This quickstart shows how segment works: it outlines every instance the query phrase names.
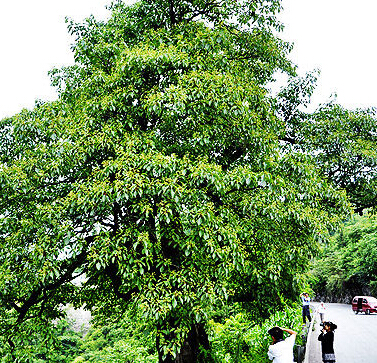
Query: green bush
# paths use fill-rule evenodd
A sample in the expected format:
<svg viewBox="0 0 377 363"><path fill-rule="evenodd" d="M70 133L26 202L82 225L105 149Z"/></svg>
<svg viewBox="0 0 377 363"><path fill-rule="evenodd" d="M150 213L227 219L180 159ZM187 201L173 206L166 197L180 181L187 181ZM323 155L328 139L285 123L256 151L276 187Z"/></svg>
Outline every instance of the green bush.
<svg viewBox="0 0 377 363"><path fill-rule="evenodd" d="M209 325L211 330L210 338L214 357L217 363L265 363L269 362L267 355L268 348L271 343L271 338L268 333L269 329L274 326L288 327L298 332L301 330L301 307L298 306L293 308L287 307L284 311L276 313L260 325L253 324L248 318L247 313L239 313L230 317L222 324L211 321ZM299 334L295 344L302 344L301 338Z"/></svg>
<svg viewBox="0 0 377 363"><path fill-rule="evenodd" d="M130 310L125 311L121 319L116 322L108 321L98 322L90 328L82 343L82 350L80 354L85 363L95 363L99 362L104 363L157 363L158 359L155 350L156 333L154 329L149 327L140 315L140 312Z"/></svg>

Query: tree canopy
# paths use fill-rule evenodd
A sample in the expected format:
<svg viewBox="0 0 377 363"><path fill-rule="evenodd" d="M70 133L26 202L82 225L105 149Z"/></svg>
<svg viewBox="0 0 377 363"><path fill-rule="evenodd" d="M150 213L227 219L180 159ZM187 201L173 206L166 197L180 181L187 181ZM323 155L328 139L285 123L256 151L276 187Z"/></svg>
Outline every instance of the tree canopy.
<svg viewBox="0 0 377 363"><path fill-rule="evenodd" d="M70 303L90 309L98 319L121 315L127 306L137 306L150 326L156 329L156 346L160 362L171 362L182 353L188 338L205 334L205 324L218 306L230 301L248 302L257 316L267 315L269 307L259 302L265 297L277 305L295 297L300 284L298 275L305 270L308 258L315 253L316 245L350 211L346 194L324 176L309 153L286 148L282 142L289 129L288 121L279 115L276 100L269 95L267 85L277 69L294 75L294 68L287 58L291 46L273 35L272 28L279 27L275 16L280 7L280 1L225 1L203 0L179 1L153 0L126 6L120 2L112 4L112 17L106 23L90 18L83 24L69 23L69 31L77 37L74 45L75 65L51 71L52 81L59 91L59 100L42 104L1 121L0 214L0 333L9 361L26 359L28 342L43 331L47 338L53 322L61 313L60 305Z"/></svg>
<svg viewBox="0 0 377 363"><path fill-rule="evenodd" d="M282 137L287 149L311 155L314 162L328 181L346 191L353 208L355 212L362 214L364 210L371 209L376 210L377 204L377 114L375 108L349 110L336 103L336 99L322 105L313 113L305 112L302 107L310 101L310 96L314 90L318 74L314 71L302 78L293 77L285 89L280 92L278 100L278 115L286 121L286 132Z"/></svg>

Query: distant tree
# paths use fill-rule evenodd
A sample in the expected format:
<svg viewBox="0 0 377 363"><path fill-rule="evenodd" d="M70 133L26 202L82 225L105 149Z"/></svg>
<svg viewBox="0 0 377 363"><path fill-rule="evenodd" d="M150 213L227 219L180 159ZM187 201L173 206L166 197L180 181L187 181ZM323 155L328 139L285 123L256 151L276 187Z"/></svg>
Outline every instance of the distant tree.
<svg viewBox="0 0 377 363"><path fill-rule="evenodd" d="M341 188L346 190L355 211L361 214L365 209L377 207L377 114L375 109L358 110L350 111L337 104L329 104L320 108L313 116L313 123L309 125L307 132L313 135L309 147L314 148L318 151L317 162L323 170L328 179Z"/></svg>
<svg viewBox="0 0 377 363"><path fill-rule="evenodd" d="M357 216L350 220L339 233L335 234L330 243L324 248L322 253L316 261L312 270L312 274L313 286L317 294L323 298L327 298L332 300L349 299L356 295L364 295L377 294L377 218L368 214L362 217Z"/></svg>
<svg viewBox="0 0 377 363"><path fill-rule="evenodd" d="M302 78L293 77L285 89L280 92L278 99L278 114L286 123L286 131L281 138L286 144L287 149L305 153L312 156L314 162L329 182L346 191L355 212L362 214L364 209L377 208L377 114L376 109L363 109L349 110L336 103L336 99L326 104L321 105L314 113L307 112L304 107L310 100L311 95L315 88L317 73L313 72Z"/></svg>
<svg viewBox="0 0 377 363"><path fill-rule="evenodd" d="M105 23L90 18L82 25L69 24L69 30L77 36L73 48L76 61L74 66L52 71L53 82L61 93L58 101L37 106L0 123L0 161L0 337L5 361L26 360L29 341L34 335L49 334L53 320L61 316L60 305L70 303L90 309L97 318L121 315L129 304L136 304L156 331L156 348L160 362L199 361L200 348L209 349L205 324L216 308L231 299L250 303L258 317L268 312L269 305L295 298L299 282L296 275L305 271L308 259L315 253L316 245L350 211L346 197L323 178L308 155L285 150L280 141L286 131L286 122L276 116L275 102L265 88L276 70L294 73L286 56L291 46L272 36L271 27L279 27L274 16L280 7L280 1L168 1L141 1L127 8L121 2L113 4L111 18Z"/></svg>

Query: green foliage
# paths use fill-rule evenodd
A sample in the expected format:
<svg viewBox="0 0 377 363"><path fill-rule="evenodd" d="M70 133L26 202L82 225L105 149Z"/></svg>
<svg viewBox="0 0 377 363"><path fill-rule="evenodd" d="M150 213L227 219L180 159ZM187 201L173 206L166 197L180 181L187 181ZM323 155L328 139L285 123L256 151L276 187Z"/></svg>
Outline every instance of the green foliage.
<svg viewBox="0 0 377 363"><path fill-rule="evenodd" d="M81 348L82 342L82 333L76 332L72 329L72 323L65 319L61 319L52 323L52 327L47 336L38 330L44 328L40 325L36 326L32 326L20 337L24 340L21 342L15 339L11 342L15 344L23 344L23 351L18 351L16 355L11 353L6 349L0 350L2 363L19 362L42 363L42 362L61 363L69 363L77 355ZM1 337L2 348L7 342L6 337Z"/></svg>
<svg viewBox="0 0 377 363"><path fill-rule="evenodd" d="M356 295L377 295L377 275L377 221L376 216L366 214L362 217L354 216L344 227L339 233L335 234L331 241L323 250L319 259L315 261L314 267L312 273L313 286L317 293L332 298L351 298Z"/></svg>
<svg viewBox="0 0 377 363"><path fill-rule="evenodd" d="M136 312L129 310L117 321L108 321L101 323L94 324L83 340L80 355L82 362L91 363L99 362L108 363L114 362L123 363L135 362L142 363L155 363L158 361L155 344L156 338L156 329L152 327Z"/></svg>

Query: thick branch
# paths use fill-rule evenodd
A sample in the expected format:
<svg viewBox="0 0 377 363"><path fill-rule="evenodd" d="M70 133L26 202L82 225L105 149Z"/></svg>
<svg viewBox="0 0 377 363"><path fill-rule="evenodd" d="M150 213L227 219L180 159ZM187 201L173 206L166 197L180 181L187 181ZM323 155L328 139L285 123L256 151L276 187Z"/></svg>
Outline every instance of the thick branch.
<svg viewBox="0 0 377 363"><path fill-rule="evenodd" d="M115 295L120 299L125 300L123 301L128 302L130 300L133 293L137 293L139 290L135 287L131 289L126 293L121 292L120 289L122 285L122 281L120 276L118 274L118 270L115 264L111 264L105 268L105 274L109 277L112 284Z"/></svg>
<svg viewBox="0 0 377 363"><path fill-rule="evenodd" d="M61 274L59 278L54 281L50 283L45 285L41 285L34 290L26 301L24 301L21 307L15 307L14 304L12 305L19 314L17 321L19 323L24 320L27 313L31 307L48 298L47 292L52 291L58 288L65 283L72 280L76 278L76 276L73 276L74 271L83 264L86 259L87 255L86 247L73 261L71 260L67 263L62 265L60 269L65 272ZM93 239L95 237L91 236L86 238L86 242L89 244Z"/></svg>
<svg viewBox="0 0 377 363"><path fill-rule="evenodd" d="M174 26L176 22L176 20L174 8L174 0L169 0L169 12L170 22L172 26Z"/></svg>

